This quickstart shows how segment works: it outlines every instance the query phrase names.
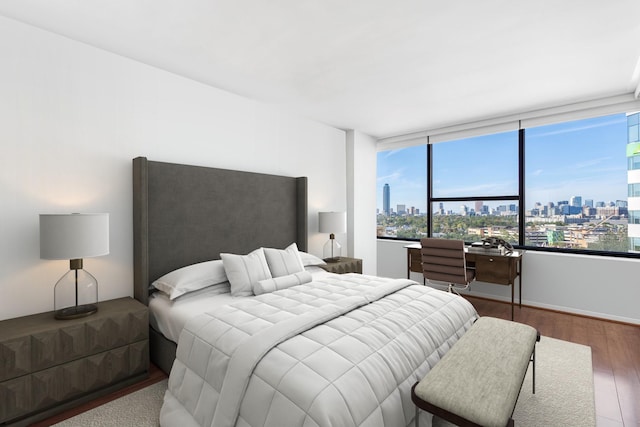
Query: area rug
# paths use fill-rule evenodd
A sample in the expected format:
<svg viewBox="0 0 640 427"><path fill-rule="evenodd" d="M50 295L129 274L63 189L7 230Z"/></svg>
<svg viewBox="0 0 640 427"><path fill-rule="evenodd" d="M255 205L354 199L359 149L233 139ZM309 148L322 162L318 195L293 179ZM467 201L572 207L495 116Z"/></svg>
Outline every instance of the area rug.
<svg viewBox="0 0 640 427"><path fill-rule="evenodd" d="M159 423L159 415L167 385L168 379L159 382L90 410L56 424L53 426L72 427L157 427Z"/></svg>
<svg viewBox="0 0 640 427"><path fill-rule="evenodd" d="M513 417L516 426L540 426L587 427L596 425L592 361L591 348L586 346L542 336L536 348L536 393L532 395L531 380L532 369L528 369Z"/></svg>
<svg viewBox="0 0 640 427"><path fill-rule="evenodd" d="M546 337L542 337L537 345L536 360L536 393L532 395L531 382L531 368L527 373L514 414L515 425L519 427L538 427L543 426L584 427L595 426L595 412L591 348L584 346ZM151 427L158 426L158 419L164 393L167 387L167 379L54 425L62 427L89 427L122 426Z"/></svg>

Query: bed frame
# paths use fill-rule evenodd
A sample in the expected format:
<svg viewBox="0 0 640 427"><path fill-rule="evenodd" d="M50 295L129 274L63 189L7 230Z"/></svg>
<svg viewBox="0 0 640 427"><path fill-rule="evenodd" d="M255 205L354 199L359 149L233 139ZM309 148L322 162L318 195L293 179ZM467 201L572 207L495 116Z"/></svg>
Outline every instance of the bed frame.
<svg viewBox="0 0 640 427"><path fill-rule="evenodd" d="M148 306L150 283L165 274L178 268L195 263L220 258L220 252L245 254L259 247L283 248L295 241L300 250L307 251L308 214L307 209L307 177L298 178L151 161L144 157L136 157L133 161L134 298ZM174 361L177 345L150 327L150 360L168 374Z"/></svg>

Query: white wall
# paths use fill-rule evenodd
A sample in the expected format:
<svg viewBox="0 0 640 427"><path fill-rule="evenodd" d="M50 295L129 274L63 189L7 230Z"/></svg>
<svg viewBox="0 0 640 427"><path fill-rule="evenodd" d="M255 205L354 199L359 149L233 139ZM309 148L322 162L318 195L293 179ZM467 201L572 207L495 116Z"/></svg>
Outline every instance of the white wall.
<svg viewBox="0 0 640 427"><path fill-rule="evenodd" d="M69 268L66 261L39 260L38 213L110 212L110 255L85 260L84 265L99 281L99 300L132 295L132 208L131 159L142 155L152 160L201 165L309 178L309 208L310 252L321 256L324 237L317 232L317 212L321 210L346 210L346 147L344 131L298 117L273 108L14 21L0 17L0 199L0 320L53 309L53 284Z"/></svg>
<svg viewBox="0 0 640 427"><path fill-rule="evenodd" d="M529 251L523 257L523 276L522 303L529 305L632 323L640 324L640 260L623 258L550 253ZM407 258L405 246L410 242L386 240L378 240L378 274L387 277L407 277ZM470 294L499 300L510 301L510 287L476 282L472 285ZM422 284L422 275L412 272L411 278ZM519 295L516 288L516 303Z"/></svg>
<svg viewBox="0 0 640 427"><path fill-rule="evenodd" d="M377 270L376 219L376 193L375 195L377 142L374 138L357 131L347 131L347 176L348 226L349 234L348 245L350 249L349 256L363 259L363 274L376 275Z"/></svg>

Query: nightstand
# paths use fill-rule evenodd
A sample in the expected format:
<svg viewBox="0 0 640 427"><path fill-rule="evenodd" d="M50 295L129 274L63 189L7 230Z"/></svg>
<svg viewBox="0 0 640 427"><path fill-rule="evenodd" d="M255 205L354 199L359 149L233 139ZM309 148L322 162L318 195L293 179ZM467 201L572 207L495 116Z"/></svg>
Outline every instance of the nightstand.
<svg viewBox="0 0 640 427"><path fill-rule="evenodd" d="M149 373L148 308L131 297L97 303L99 312L91 316L69 320L55 320L53 312L0 321L0 424L27 425L145 378Z"/></svg>
<svg viewBox="0 0 640 427"><path fill-rule="evenodd" d="M339 261L335 262L329 262L325 265L319 266L329 272L340 274L349 273L358 273L362 274L362 260L355 258L341 257Z"/></svg>

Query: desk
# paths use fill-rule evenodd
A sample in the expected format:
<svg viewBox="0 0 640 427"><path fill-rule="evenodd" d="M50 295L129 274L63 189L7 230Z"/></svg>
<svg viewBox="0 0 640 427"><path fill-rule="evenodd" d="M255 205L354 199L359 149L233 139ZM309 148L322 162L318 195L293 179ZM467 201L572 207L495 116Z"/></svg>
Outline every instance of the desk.
<svg viewBox="0 0 640 427"><path fill-rule="evenodd" d="M471 251L465 248L467 266L475 268L476 280L484 282L502 285L506 285L511 287L511 318L514 319L514 299L515 279L518 278L519 292L519 306L521 306L522 284L522 258L525 251L515 250L510 254L501 255L497 254L487 254ZM416 243L405 246L407 250L407 277L410 278L410 272L422 273L420 243Z"/></svg>

